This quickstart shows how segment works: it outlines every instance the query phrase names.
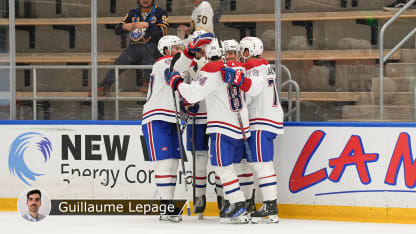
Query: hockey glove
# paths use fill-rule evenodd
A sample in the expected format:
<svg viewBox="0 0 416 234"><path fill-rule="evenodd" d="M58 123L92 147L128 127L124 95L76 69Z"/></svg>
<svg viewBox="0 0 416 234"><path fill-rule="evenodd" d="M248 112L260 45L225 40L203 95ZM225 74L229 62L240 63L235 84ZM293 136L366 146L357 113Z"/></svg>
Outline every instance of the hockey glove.
<svg viewBox="0 0 416 234"><path fill-rule="evenodd" d="M201 46L209 44L213 38L213 34L211 33L206 33L202 34L193 39L188 45L188 51L192 52L193 53L197 53L201 52Z"/></svg>
<svg viewBox="0 0 416 234"><path fill-rule="evenodd" d="M197 114L199 109L199 103L192 104L190 103L185 99L181 99L180 102L180 106L181 106L183 111L188 114L193 115Z"/></svg>
<svg viewBox="0 0 416 234"><path fill-rule="evenodd" d="M179 84L183 82L184 79L181 76L179 72L175 71L171 73L170 73L167 68L165 71L165 78L166 82L172 89L172 90L176 91Z"/></svg>
<svg viewBox="0 0 416 234"><path fill-rule="evenodd" d="M227 68L222 68L222 71L224 71L223 76L223 78L224 82L229 83L231 83L237 85L239 88L243 83L245 78L242 70L234 70L236 69L225 67Z"/></svg>

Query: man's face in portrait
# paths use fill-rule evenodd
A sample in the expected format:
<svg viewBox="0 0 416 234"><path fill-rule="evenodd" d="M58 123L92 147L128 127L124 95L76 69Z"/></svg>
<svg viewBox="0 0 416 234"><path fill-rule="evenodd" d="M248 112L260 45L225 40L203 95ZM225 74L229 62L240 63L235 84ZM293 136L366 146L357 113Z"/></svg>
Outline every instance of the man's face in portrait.
<svg viewBox="0 0 416 234"><path fill-rule="evenodd" d="M39 194L35 193L30 195L29 196L27 200L27 205L31 213L37 213L41 205L41 198Z"/></svg>

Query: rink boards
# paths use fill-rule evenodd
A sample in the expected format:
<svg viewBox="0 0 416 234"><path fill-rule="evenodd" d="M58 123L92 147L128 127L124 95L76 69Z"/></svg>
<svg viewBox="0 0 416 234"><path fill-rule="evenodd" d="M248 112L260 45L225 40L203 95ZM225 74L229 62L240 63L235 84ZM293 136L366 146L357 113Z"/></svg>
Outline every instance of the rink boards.
<svg viewBox="0 0 416 234"><path fill-rule="evenodd" d="M416 223L416 165L414 161L412 144L416 138L416 124L410 123L327 123L303 122L301 123L285 123L285 134L278 136L275 142L275 165L278 181L279 215L284 218L297 218L375 222ZM151 199L156 197L153 166L142 137L140 121L3 121L0 124L0 187L0 210L5 211L16 210L16 199L22 192L31 187L39 188L46 192L53 199ZM205 215L217 215L216 196L214 192L215 180L213 170L209 168L207 192L208 206ZM179 171L175 198L191 198L191 193L186 193L182 183L191 181L192 164L187 162L185 179ZM188 151L187 158L192 160ZM261 199L257 193L257 201Z"/></svg>

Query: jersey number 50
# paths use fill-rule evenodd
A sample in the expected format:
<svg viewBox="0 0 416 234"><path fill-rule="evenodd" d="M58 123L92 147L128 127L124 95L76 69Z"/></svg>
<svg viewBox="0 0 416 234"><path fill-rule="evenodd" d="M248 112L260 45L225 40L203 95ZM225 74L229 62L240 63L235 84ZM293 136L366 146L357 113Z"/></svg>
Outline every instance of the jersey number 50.
<svg viewBox="0 0 416 234"><path fill-rule="evenodd" d="M201 23L202 21L202 24L207 24L207 17L202 15L198 15L197 22L197 23Z"/></svg>

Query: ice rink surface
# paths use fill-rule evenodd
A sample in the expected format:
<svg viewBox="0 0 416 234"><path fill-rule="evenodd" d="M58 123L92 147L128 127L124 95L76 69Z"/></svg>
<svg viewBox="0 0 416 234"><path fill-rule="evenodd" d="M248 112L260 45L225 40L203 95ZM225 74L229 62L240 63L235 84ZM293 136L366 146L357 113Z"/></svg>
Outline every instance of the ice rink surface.
<svg viewBox="0 0 416 234"><path fill-rule="evenodd" d="M5 234L23 233L57 234L69 233L74 234L86 233L115 234L145 233L154 234L184 234L188 233L197 234L238 234L242 233L261 234L278 234L282 233L293 234L330 234L365 234L369 233L386 234L391 234L416 233L416 225L398 224L381 224L367 223L345 222L323 221L287 219L281 219L278 224L242 224L238 225L228 224L220 224L217 217L207 217L203 220L199 220L195 217L184 216L184 220L180 223L160 222L156 216L50 216L38 223L30 223L22 218L16 212L0 212L0 233Z"/></svg>

